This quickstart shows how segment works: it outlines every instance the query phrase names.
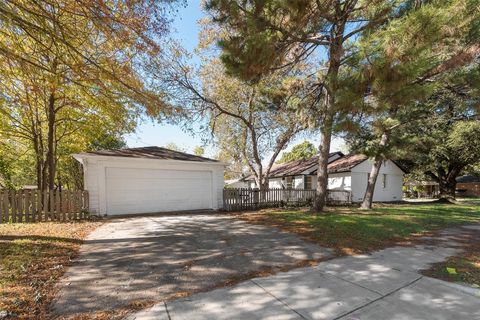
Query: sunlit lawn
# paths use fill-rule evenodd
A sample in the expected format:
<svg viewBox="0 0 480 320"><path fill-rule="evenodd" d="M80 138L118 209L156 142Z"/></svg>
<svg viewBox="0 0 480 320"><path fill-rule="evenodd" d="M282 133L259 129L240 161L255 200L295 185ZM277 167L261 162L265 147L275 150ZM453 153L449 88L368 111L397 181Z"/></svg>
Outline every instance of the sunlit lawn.
<svg viewBox="0 0 480 320"><path fill-rule="evenodd" d="M444 228L475 223L480 223L480 201L470 199L457 205L451 204L431 204L427 203L403 205L391 205L377 207L370 211L364 211L354 208L336 207L328 208L326 214L316 214L304 209L280 210L282 209L267 210L239 215L242 219L257 223L264 223L277 226L285 230L294 232L322 246L334 248L339 255L345 254L366 253L394 245L411 243L421 236ZM450 258L446 261L433 265L431 269L423 272L427 275L449 281L469 283L475 285L480 285L480 238L477 234L468 243L464 243L464 251L458 255Z"/></svg>
<svg viewBox="0 0 480 320"><path fill-rule="evenodd" d="M459 205L433 204L412 204L408 205L393 205L378 207L370 211L363 211L355 208L335 207L329 208L325 214L317 214L304 210L265 210L252 214L244 214L243 218L252 221L273 224L297 233L314 241L321 245L337 249L339 253L356 253L367 252L377 249L383 248L398 242L409 240L414 237L443 228L471 223L480 222L480 205L463 204Z"/></svg>

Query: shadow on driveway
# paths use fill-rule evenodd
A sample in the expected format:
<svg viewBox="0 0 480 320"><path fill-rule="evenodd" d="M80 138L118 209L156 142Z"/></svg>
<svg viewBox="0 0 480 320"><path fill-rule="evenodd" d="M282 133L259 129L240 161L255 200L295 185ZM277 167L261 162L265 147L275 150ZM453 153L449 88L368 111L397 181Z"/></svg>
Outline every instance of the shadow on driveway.
<svg viewBox="0 0 480 320"><path fill-rule="evenodd" d="M272 227L249 224L229 216L217 215L176 215L172 216L141 217L113 220L94 231L87 239L81 249L79 258L67 272L59 285L60 292L53 306L55 314L69 317L79 313L107 310L125 306L134 301L143 300L161 301L169 298L183 296L191 292L205 291L223 284L231 279L239 279L270 267L277 268L293 267L301 260L319 260L332 256L332 251L304 241L294 234L286 233Z"/></svg>

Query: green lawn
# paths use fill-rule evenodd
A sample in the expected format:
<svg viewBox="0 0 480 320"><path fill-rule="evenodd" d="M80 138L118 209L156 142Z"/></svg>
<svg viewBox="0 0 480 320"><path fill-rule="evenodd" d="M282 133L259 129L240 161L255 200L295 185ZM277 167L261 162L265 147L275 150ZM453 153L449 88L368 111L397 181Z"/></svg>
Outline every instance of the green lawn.
<svg viewBox="0 0 480 320"><path fill-rule="evenodd" d="M285 229L298 233L324 246L335 248L340 253L362 253L386 247L402 241L408 241L423 234L451 226L480 222L480 205L462 204L457 205L439 204L425 204L391 205L378 207L370 211L364 211L354 208L329 208L326 214L317 214L304 210L265 210L252 214L245 214L243 218L250 221L273 224Z"/></svg>
<svg viewBox="0 0 480 320"><path fill-rule="evenodd" d="M456 204L431 204L425 203L405 205L387 205L377 207L370 211L363 211L358 209L341 207L335 208L328 208L326 213L319 215L302 209L290 210L267 210L239 215L240 218L256 223L262 223L277 226L285 230L296 233L322 246L334 248L339 255L347 254L364 253L404 243L411 243L421 236L444 228L474 223L480 223L480 201L474 201L470 199ZM474 285L480 285L480 237L473 231L472 236L463 243L464 251L460 254L440 263L434 264L430 269L422 272L427 275L449 281L468 283Z"/></svg>

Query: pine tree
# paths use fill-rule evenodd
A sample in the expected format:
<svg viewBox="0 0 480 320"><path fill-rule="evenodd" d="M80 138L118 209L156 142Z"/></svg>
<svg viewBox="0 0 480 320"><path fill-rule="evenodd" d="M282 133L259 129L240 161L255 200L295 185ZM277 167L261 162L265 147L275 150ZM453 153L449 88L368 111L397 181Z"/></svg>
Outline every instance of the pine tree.
<svg viewBox="0 0 480 320"><path fill-rule="evenodd" d="M310 105L306 110L308 122L319 128L321 137L316 201L314 206L317 211L322 211L325 204L328 180L327 173L328 157L334 124L343 108L340 97L344 91L341 85L341 74L349 71L345 64L353 49L352 44L365 32L379 28L386 23L388 19L400 14L406 7L404 2L394 2L379 0L353 1L323 1L301 0L296 1L260 0L241 1L227 0L209 0L206 7L213 15L216 22L225 27L229 31L221 40L219 44L223 51L222 60L227 67L228 72L248 81L255 81L273 70L287 70L293 66L306 63L311 66L311 75L304 80L309 83L311 92Z"/></svg>
<svg viewBox="0 0 480 320"><path fill-rule="evenodd" d="M414 1L389 1L377 0L357 1L269 0L249 0L245 1L225 0L208 0L206 6L217 23L225 27L228 31L219 42L223 52L222 59L229 72L247 81L256 81L273 70L286 70L299 64L309 64L312 73L305 81L310 82L311 94L311 106L304 111L310 123L319 129L321 141L320 147L317 190L315 209L320 212L325 205L328 181L327 172L328 157L332 135L336 123L342 115L358 112L357 106L349 101L350 93L349 87L359 90L365 82L356 82L351 76L357 72L349 63L350 57L356 53L357 43L365 35L383 29L394 21L421 7L422 2ZM465 17L466 9L478 10L473 1L452 1L458 5L455 11ZM419 23L436 25L442 22L434 15L426 17L419 16ZM448 6L451 1L428 1L429 8ZM430 73L434 74L437 68L433 67ZM393 40L403 42L401 37ZM421 31L418 37L424 37Z"/></svg>
<svg viewBox="0 0 480 320"><path fill-rule="evenodd" d="M367 124L370 135L361 150L371 156L374 160L363 202L361 208L371 209L376 181L382 161L400 156L407 141L403 141L398 131L402 126L426 117L428 110L423 108L424 104L438 89L444 85L451 72L470 64L480 52L478 30L479 14L473 14L468 4L461 1L445 2L441 7L438 3L423 5L389 24L385 29L371 33L361 40L354 65L358 67L362 80L367 83L367 92L359 92L359 98L365 101L363 110L368 116L362 118L363 125Z"/></svg>

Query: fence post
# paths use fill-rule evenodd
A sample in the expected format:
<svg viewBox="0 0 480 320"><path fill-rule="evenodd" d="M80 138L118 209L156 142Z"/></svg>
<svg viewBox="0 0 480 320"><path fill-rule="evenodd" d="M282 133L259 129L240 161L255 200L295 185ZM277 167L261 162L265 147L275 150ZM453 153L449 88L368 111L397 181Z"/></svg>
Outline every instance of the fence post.
<svg viewBox="0 0 480 320"><path fill-rule="evenodd" d="M12 222L14 222L14 224L17 220L17 196L15 192L15 191L12 190L11 193L11 207L12 212L11 216L12 218Z"/></svg>
<svg viewBox="0 0 480 320"><path fill-rule="evenodd" d="M30 222L34 222L35 220L36 201L36 194L35 190L31 190L30 193Z"/></svg>
<svg viewBox="0 0 480 320"><path fill-rule="evenodd" d="M2 191L0 191L0 223L2 223L4 221L3 218L5 216L6 208L5 204L6 204L4 197L4 192Z"/></svg>

